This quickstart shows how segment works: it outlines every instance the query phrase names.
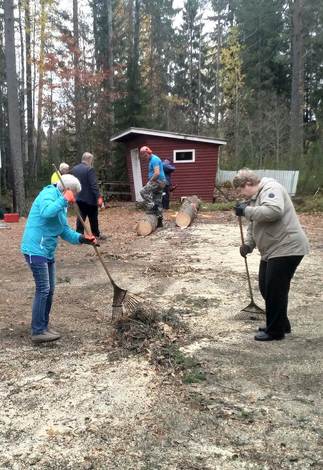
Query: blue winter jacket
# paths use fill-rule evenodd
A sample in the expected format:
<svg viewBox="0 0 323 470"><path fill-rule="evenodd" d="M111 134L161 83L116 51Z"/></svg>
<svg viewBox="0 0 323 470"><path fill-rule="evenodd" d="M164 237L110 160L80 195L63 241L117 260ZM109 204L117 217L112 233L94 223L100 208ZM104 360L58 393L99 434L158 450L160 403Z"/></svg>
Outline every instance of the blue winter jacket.
<svg viewBox="0 0 323 470"><path fill-rule="evenodd" d="M67 207L68 203L59 190L54 185L49 185L42 190L33 202L27 221L23 235L21 245L21 250L23 254L40 256L44 256L48 259L54 259L59 236L66 241L72 244L79 244L80 234L69 227L67 220Z"/></svg>

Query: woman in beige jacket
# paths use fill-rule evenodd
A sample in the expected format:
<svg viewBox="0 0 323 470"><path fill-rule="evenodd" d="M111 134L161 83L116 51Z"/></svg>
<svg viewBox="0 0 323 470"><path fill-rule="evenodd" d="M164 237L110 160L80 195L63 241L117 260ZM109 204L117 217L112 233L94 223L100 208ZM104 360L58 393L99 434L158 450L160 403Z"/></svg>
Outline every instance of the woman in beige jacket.
<svg viewBox="0 0 323 470"><path fill-rule="evenodd" d="M260 178L253 172L246 168L239 171L233 181L234 187L238 189L241 195L250 200L236 205L235 212L237 216L245 216L249 222L245 244L240 247L240 254L244 257L257 247L261 255L259 270L259 285L260 291L265 301L266 309L266 324L265 328L259 328L259 332L254 338L259 341L267 341L283 339L286 333L291 333L291 326L287 315L288 297L291 280L304 255L308 254L309 246L307 238L301 227L292 202L285 188L275 180L270 178Z"/></svg>

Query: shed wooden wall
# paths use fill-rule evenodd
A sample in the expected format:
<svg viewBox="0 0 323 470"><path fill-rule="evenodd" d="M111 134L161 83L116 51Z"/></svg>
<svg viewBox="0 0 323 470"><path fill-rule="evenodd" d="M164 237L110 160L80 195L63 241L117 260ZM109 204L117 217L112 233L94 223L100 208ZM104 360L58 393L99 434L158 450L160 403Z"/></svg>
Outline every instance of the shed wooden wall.
<svg viewBox="0 0 323 470"><path fill-rule="evenodd" d="M127 162L129 181L131 186L132 198L135 200L131 162L130 149L139 148L143 145L149 146L154 154L158 155L162 160L167 158L173 163L173 150L195 149L195 163L175 163L176 169L172 176L172 183L177 186L176 190L171 193L171 199L178 199L181 197L195 194L201 199L207 202L212 202L216 175L218 164L218 159L219 145L161 137L147 136L140 135L128 141L126 145L128 149ZM147 182L148 165L141 160L141 165L143 184Z"/></svg>

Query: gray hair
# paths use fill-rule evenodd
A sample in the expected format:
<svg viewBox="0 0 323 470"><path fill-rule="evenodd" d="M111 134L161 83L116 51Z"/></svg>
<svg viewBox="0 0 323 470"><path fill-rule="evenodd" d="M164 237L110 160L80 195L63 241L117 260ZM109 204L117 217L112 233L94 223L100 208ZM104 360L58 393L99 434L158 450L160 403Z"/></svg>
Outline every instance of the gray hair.
<svg viewBox="0 0 323 470"><path fill-rule="evenodd" d="M94 158L92 154L88 152L84 152L82 156L82 160L80 161L84 162L92 164L90 163L92 163Z"/></svg>
<svg viewBox="0 0 323 470"><path fill-rule="evenodd" d="M75 193L79 193L81 190L81 185L79 180L74 176L70 174L66 174L61 176L62 181L64 184L65 188L63 186L60 180L59 182L58 180L57 187L63 193L64 189L68 189L77 192Z"/></svg>
<svg viewBox="0 0 323 470"><path fill-rule="evenodd" d="M70 168L68 164L64 162L62 162L59 166L59 171L61 174L65 174L68 173Z"/></svg>
<svg viewBox="0 0 323 470"><path fill-rule="evenodd" d="M257 185L260 181L260 179L257 174L248 168L243 168L238 171L237 175L233 178L233 184L234 188L238 188L243 187L248 183L253 186Z"/></svg>

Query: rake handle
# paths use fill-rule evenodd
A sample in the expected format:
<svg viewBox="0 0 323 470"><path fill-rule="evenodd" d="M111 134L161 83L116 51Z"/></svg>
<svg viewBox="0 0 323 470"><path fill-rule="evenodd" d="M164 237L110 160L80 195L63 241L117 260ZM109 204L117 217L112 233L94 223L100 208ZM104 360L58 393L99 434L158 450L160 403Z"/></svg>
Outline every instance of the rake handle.
<svg viewBox="0 0 323 470"><path fill-rule="evenodd" d="M92 245L94 249L96 254L100 261L112 285L115 286L115 283L111 276L111 275L104 261L100 252L99 251L97 246L93 245ZM92 234L85 223L81 215L79 207L75 201L73 205L74 210L77 216L77 217L82 225L86 234L91 236ZM56 172L64 190L66 190L67 189L61 177L60 173L56 167L54 163L52 165Z"/></svg>
<svg viewBox="0 0 323 470"><path fill-rule="evenodd" d="M247 275L248 284L249 288L250 300L251 298L252 303L254 303L253 295L250 277L247 259L246 255L244 258L246 271ZM243 245L245 244L243 230L242 224L242 220L241 216L238 216L239 224L241 239Z"/></svg>

